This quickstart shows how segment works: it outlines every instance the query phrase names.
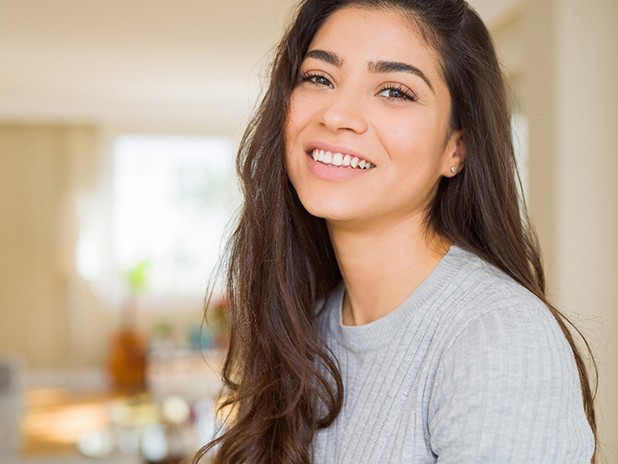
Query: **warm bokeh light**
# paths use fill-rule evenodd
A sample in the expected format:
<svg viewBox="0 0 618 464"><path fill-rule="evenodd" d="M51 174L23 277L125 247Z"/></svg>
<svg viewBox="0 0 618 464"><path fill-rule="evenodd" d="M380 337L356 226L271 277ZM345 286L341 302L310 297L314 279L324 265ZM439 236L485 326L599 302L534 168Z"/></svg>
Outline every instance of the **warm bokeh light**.
<svg viewBox="0 0 618 464"><path fill-rule="evenodd" d="M76 395L59 389L40 389L27 392L26 402L29 412L22 422L22 430L25 438L24 449L24 454L38 454L59 453L69 451L74 452L80 436L89 431L99 429L109 425L109 417L107 401L113 399L108 395Z"/></svg>

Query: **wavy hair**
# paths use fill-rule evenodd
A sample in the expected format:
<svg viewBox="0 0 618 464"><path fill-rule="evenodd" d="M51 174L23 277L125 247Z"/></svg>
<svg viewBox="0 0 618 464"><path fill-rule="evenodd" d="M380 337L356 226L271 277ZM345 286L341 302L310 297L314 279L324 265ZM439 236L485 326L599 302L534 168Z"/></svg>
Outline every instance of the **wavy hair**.
<svg viewBox="0 0 618 464"><path fill-rule="evenodd" d="M463 130L467 155L464 169L454 178L442 178L426 217L426 227L495 265L544 301L555 317L572 348L579 372L586 415L596 438L594 395L584 357L569 329L573 325L546 300L544 273L538 243L528 220L518 178L512 141L509 98L490 35L478 15L462 0L305 0L300 4L294 21L277 47L270 76L270 84L241 141L236 165L245 202L228 248L226 267L230 343L222 374L226 393L220 407L230 415L221 435L201 449L192 460L196 464L212 450L216 464L304 464L312 462L311 444L316 430L330 426L339 413L343 403L343 386L337 363L315 332L318 305L342 279L324 221L309 214L302 206L286 175L284 134L291 93L296 84L300 65L315 33L334 11L350 5L372 8L393 8L406 13L428 44L439 54L443 77L452 95L451 128Z"/></svg>

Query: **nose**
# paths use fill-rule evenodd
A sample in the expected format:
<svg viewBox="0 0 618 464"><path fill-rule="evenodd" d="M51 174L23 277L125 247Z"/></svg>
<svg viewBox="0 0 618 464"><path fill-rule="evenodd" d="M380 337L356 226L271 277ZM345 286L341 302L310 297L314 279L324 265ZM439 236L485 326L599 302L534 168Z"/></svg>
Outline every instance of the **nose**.
<svg viewBox="0 0 618 464"><path fill-rule="evenodd" d="M321 124L334 132L341 131L350 131L361 134L367 130L367 126L366 112L363 103L362 98L358 92L354 92L353 89L340 89L334 90L331 97L326 103L322 111L321 118Z"/></svg>

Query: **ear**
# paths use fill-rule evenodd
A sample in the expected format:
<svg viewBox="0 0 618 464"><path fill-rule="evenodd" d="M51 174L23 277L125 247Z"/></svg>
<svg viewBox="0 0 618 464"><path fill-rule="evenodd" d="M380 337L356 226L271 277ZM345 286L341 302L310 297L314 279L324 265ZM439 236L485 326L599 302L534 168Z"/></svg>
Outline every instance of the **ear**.
<svg viewBox="0 0 618 464"><path fill-rule="evenodd" d="M462 130L454 130L449 136L445 149L442 173L444 177L453 177L459 173L463 169L466 156L466 147L464 134Z"/></svg>

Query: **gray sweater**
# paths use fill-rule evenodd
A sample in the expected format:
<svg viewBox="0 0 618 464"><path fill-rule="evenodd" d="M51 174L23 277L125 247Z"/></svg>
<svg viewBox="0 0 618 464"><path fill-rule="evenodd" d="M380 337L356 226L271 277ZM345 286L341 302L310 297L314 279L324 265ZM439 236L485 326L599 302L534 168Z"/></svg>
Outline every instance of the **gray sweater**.
<svg viewBox="0 0 618 464"><path fill-rule="evenodd" d="M344 292L343 284L328 299L326 309L319 322L319 332L339 363L345 390L343 409L332 426L317 433L314 442L315 464L388 464L392 463L489 464L509 463L536 464L589 463L593 452L593 437L584 413L578 375L572 351L553 316L540 300L500 271L463 249L454 245L431 274L414 293L393 312L370 324L353 327L341 325L341 304Z"/></svg>

